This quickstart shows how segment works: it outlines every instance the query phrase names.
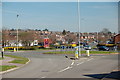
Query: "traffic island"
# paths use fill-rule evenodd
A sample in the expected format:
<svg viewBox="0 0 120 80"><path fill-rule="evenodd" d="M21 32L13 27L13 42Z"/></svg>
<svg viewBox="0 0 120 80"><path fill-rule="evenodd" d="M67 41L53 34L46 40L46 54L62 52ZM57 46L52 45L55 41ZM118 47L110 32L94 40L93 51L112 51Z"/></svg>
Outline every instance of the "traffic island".
<svg viewBox="0 0 120 80"><path fill-rule="evenodd" d="M11 55L6 55L5 54L4 59L0 59L0 64L1 62L0 67L0 74L2 74L7 72L12 71L24 66L24 65L29 63L31 61L27 58L22 57Z"/></svg>

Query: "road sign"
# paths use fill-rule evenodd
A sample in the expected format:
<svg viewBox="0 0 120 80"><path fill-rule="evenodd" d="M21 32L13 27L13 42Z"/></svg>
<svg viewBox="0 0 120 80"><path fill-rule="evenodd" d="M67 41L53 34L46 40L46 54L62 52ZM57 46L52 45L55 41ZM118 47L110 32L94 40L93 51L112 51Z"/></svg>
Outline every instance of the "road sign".
<svg viewBox="0 0 120 80"><path fill-rule="evenodd" d="M45 48L49 48L49 38L44 38L44 46Z"/></svg>

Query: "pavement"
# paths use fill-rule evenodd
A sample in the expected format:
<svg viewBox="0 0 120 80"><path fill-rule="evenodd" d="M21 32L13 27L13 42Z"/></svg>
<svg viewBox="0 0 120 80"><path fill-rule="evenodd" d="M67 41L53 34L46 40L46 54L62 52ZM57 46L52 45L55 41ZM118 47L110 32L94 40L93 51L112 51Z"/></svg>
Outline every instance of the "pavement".
<svg viewBox="0 0 120 80"><path fill-rule="evenodd" d="M118 70L118 58L119 54L105 55L92 55L89 57L81 57L77 60L75 60L69 59L75 55L73 55L55 54L49 55L51 54L41 54L48 51L33 51L21 52L7 53L7 52L4 54L15 55L30 58L31 62L25 66L19 69L6 73L2 75L3 79L4 80L17 80L19 77L19 80L26 80L28 77L28 80L35 80L51 78L81 78L82 80L86 79L91 80L102 80L106 79L106 76L115 71L112 70ZM120 79L113 78L113 79L114 80L118 80ZM64 57L67 56L68 56L68 58ZM110 77L109 80L112 79Z"/></svg>

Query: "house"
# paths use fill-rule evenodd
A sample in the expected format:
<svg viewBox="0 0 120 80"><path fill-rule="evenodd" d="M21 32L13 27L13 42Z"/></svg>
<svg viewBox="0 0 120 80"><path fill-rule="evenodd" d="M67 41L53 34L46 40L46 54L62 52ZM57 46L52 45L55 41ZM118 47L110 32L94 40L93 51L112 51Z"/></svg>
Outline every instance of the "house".
<svg viewBox="0 0 120 80"><path fill-rule="evenodd" d="M114 43L117 44L119 43L120 45L120 34L118 34L114 36Z"/></svg>
<svg viewBox="0 0 120 80"><path fill-rule="evenodd" d="M120 34L118 34L114 36L114 43L118 46L118 50L120 50Z"/></svg>

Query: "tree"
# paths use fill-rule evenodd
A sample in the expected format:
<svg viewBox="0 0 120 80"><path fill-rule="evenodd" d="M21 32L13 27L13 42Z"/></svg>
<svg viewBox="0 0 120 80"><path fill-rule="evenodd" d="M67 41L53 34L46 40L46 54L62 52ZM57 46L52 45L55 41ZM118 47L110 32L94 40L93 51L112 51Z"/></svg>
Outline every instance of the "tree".
<svg viewBox="0 0 120 80"><path fill-rule="evenodd" d="M104 29L100 32L110 34L111 33L108 28L102 28Z"/></svg>
<svg viewBox="0 0 120 80"><path fill-rule="evenodd" d="M56 34L51 34L49 38L50 38L51 41L54 45L56 42Z"/></svg>
<svg viewBox="0 0 120 80"><path fill-rule="evenodd" d="M76 42L77 40L77 38L75 34L70 33L70 35L69 33L66 37L65 35L65 40L68 41L69 44L73 42L73 41Z"/></svg>
<svg viewBox="0 0 120 80"><path fill-rule="evenodd" d="M16 30L12 28L10 31L14 31Z"/></svg>
<svg viewBox="0 0 120 80"><path fill-rule="evenodd" d="M6 29L2 30L2 45L4 46L8 45L8 41L10 40L9 33L10 32Z"/></svg>
<svg viewBox="0 0 120 80"><path fill-rule="evenodd" d="M50 31L48 29L44 29L43 31Z"/></svg>
<svg viewBox="0 0 120 80"><path fill-rule="evenodd" d="M63 30L62 34L65 35L66 35L66 30Z"/></svg>
<svg viewBox="0 0 120 80"><path fill-rule="evenodd" d="M34 40L34 34L31 30L30 32L23 32L19 33L19 39L23 41L21 42L25 45L23 46L30 46L31 42L35 41Z"/></svg>

